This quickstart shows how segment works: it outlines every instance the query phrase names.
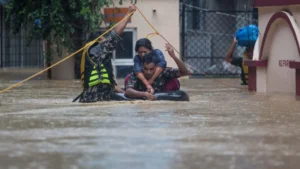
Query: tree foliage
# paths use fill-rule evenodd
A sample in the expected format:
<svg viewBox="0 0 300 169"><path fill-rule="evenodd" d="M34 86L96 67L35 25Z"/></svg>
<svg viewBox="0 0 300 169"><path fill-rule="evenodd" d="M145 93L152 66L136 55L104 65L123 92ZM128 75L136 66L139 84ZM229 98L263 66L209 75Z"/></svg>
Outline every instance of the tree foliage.
<svg viewBox="0 0 300 169"><path fill-rule="evenodd" d="M72 47L74 38L78 38L76 32L88 33L97 29L103 20L103 16L100 12L102 8L113 4L113 0L9 0L5 6L7 15L6 16L6 20L11 21L10 23L13 33L18 33L23 27L29 41L35 37L40 37L46 40L52 39L55 44L59 46ZM120 4L124 0L120 0ZM131 0L132 3L135 0Z"/></svg>
<svg viewBox="0 0 300 169"><path fill-rule="evenodd" d="M85 38L87 34L97 29L104 19L103 14L101 14L101 8L110 6L114 6L114 1L122 4L124 0L7 0L5 4L6 12L6 21L8 22L13 33L17 33L23 30L25 31L28 44L29 44L33 38L41 38L47 41L46 48L46 65L50 67L54 51L53 47L54 43L56 47L56 53L60 56L62 56L62 49L66 48L71 52L80 48L84 45ZM75 70L76 78L80 78L79 66L80 64L80 54L76 54ZM51 70L48 70L48 78L51 79ZM134 4L138 0L129 0Z"/></svg>

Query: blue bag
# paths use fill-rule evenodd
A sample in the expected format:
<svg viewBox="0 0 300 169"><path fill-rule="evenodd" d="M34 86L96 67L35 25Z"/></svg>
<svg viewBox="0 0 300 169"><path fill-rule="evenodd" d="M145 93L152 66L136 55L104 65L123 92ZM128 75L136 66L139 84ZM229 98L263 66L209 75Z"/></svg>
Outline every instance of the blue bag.
<svg viewBox="0 0 300 169"><path fill-rule="evenodd" d="M238 45L241 46L249 47L250 46L254 46L256 41L258 37L259 31L257 26L255 25L249 25L244 27L243 27L237 30L236 35L235 34L237 41L238 39Z"/></svg>

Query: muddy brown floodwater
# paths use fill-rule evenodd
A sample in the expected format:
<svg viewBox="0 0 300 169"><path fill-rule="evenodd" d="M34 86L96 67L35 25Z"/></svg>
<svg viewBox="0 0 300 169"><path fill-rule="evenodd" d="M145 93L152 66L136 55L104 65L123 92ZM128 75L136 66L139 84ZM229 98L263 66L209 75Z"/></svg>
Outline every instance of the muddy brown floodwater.
<svg viewBox="0 0 300 169"><path fill-rule="evenodd" d="M298 169L300 165L300 104L293 95L275 94L261 94L249 93L245 88L238 85L239 79L221 79L232 86L227 86L213 79L191 79L182 82L182 89L188 92L190 96L191 102L145 101L123 102L103 102L89 104L71 103L72 99L81 92L80 83L76 81L58 81L36 80L30 81L19 87L0 95L0 168L7 169L123 169L228 169ZM16 82L1 80L0 85L2 89Z"/></svg>

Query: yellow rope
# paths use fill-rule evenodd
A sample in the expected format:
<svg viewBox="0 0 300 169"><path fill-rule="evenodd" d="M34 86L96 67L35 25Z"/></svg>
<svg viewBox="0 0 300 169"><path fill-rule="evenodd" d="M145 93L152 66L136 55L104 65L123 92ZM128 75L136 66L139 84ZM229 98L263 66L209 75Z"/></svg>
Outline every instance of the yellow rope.
<svg viewBox="0 0 300 169"><path fill-rule="evenodd" d="M134 11L129 14L130 15L125 16L122 20L112 27L105 32L97 38L94 40L88 43L83 47L75 52L71 54L65 58L59 61L43 70L23 80L22 81L8 87L0 91L0 95L1 94L13 88L14 88L27 81L44 72L54 67L68 59L80 52L87 47L88 47L97 41L102 37L109 32L114 28L120 23L129 17L134 13Z"/></svg>
<svg viewBox="0 0 300 169"><path fill-rule="evenodd" d="M155 33L151 33L147 34L146 38L149 39L159 34L156 32Z"/></svg>
<svg viewBox="0 0 300 169"><path fill-rule="evenodd" d="M105 32L104 33L94 40L88 43L83 47L75 52L71 54L65 58L59 61L43 70L23 80L22 81L8 87L0 91L0 95L1 94L11 89L16 87L25 82L35 77L40 74L41 74L50 69L54 67L68 59L80 52L84 49L88 47L97 41L102 37L109 32L114 28L120 23L129 17L134 13L134 11L129 14L130 15L125 16L122 20L112 27ZM155 32L154 34L158 35L162 38L168 43L169 43L176 52L180 55L180 52L170 44L168 40L158 32L155 28L148 20L145 16L139 9L140 8L136 7L139 12L145 20L152 28ZM233 86L229 85L225 83L221 82L222 83L228 86L235 87ZM209 76L204 73L201 73L205 76ZM237 88L236 86L235 88Z"/></svg>
<svg viewBox="0 0 300 169"><path fill-rule="evenodd" d="M170 44L173 49L180 55L179 51L174 48L169 42L168 40L161 35L149 21L145 16L140 10L138 7L136 7L139 12L145 20L155 32L154 34L156 34L162 37L166 42Z"/></svg>
<svg viewBox="0 0 300 169"><path fill-rule="evenodd" d="M155 29L155 28L149 21L141 11L138 7L136 7L138 11L142 16L145 20L155 32L156 33L152 33L158 35L167 42L167 43L171 45L171 46L174 50L175 51L180 55L181 55L179 51L175 48L174 47L174 46L170 44L172 43L168 43L170 42L161 34L156 30L158 29ZM233 86L231 85L216 79L214 79L214 80L219 82L227 86L235 88L244 89L246 88ZM203 73L199 73L207 77L212 77L208 75L202 72ZM197 70L194 68L190 65L189 65L192 69ZM148 35L147 36L148 38Z"/></svg>

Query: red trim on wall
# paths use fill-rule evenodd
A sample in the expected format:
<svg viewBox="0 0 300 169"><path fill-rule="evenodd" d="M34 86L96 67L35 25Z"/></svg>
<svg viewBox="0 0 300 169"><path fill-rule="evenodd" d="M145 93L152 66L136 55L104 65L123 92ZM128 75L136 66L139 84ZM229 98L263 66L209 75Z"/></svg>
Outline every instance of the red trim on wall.
<svg viewBox="0 0 300 169"><path fill-rule="evenodd" d="M250 60L245 60L244 63L246 65L249 67L267 67L268 63L268 60L260 60L256 61Z"/></svg>
<svg viewBox="0 0 300 169"><path fill-rule="evenodd" d="M268 60L262 60L256 61L250 60L246 60L245 59L244 64L248 66L248 90L251 91L256 91L257 87L256 82L256 77L257 77L256 73L256 69L258 69L255 67L267 67L268 65Z"/></svg>
<svg viewBox="0 0 300 169"><path fill-rule="evenodd" d="M292 61L289 63L289 67L293 69L295 69L296 73L295 75L296 87L296 96L300 98L300 62Z"/></svg>
<svg viewBox="0 0 300 169"><path fill-rule="evenodd" d="M300 99L300 69L296 69L296 76L295 74L296 78L295 76L296 80L295 78L296 82L296 97L299 97Z"/></svg>
<svg viewBox="0 0 300 169"><path fill-rule="evenodd" d="M300 62L292 61L290 62L289 63L289 67L293 69L300 69Z"/></svg>
<svg viewBox="0 0 300 169"><path fill-rule="evenodd" d="M299 55L300 57L300 49L299 42L298 42L294 28L293 29L292 24L288 17L286 13L282 12L278 12L274 14L270 19L268 23L262 40L262 44L260 49L259 60L261 60L264 48L264 44L265 45L268 34L272 25L276 20L281 19L285 20L289 26L294 36L294 38L296 42L296 44L298 48Z"/></svg>
<svg viewBox="0 0 300 169"><path fill-rule="evenodd" d="M248 91L256 91L256 76L257 78L256 73L256 67L248 67Z"/></svg>
<svg viewBox="0 0 300 169"><path fill-rule="evenodd" d="M248 91L256 91L256 78L257 80L256 72L256 67L268 66L267 62L269 61L265 60L261 60L264 48L268 34L273 23L279 19L283 19L289 26L292 32L298 49L299 56L300 58L300 46L295 31L289 18L287 14L283 12L278 12L274 14L273 14L268 23L263 37L259 55L259 61L245 61L244 64L250 67L249 68ZM300 98L300 62L293 61L289 62L289 68L294 68L296 72L295 78L296 82L296 96ZM286 2L290 2L292 1L286 0ZM273 0L273 2L278 2L275 0ZM300 4L300 1L297 3ZM253 72L255 69L255 73ZM259 1L262 2L264 1Z"/></svg>
<svg viewBox="0 0 300 169"><path fill-rule="evenodd" d="M279 6L294 5L300 4L300 1L298 0L252 0L252 5L255 7L259 7L274 6Z"/></svg>

